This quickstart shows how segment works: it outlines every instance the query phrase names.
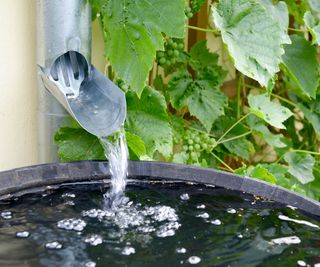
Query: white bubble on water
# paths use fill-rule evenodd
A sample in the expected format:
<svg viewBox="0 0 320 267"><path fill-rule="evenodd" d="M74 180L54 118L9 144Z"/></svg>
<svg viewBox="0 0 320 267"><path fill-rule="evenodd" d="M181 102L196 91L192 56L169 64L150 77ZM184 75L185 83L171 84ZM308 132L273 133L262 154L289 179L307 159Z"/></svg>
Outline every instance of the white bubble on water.
<svg viewBox="0 0 320 267"><path fill-rule="evenodd" d="M176 235L175 234L175 230L176 230L182 225L177 222L170 222L160 226L156 233L157 236L162 238L172 236Z"/></svg>
<svg viewBox="0 0 320 267"><path fill-rule="evenodd" d="M273 239L268 243L273 244L280 245L284 244L289 245L293 244L297 244L301 243L301 239L299 237L295 236L287 236L289 237L285 237Z"/></svg>
<svg viewBox="0 0 320 267"><path fill-rule="evenodd" d="M96 265L96 263L92 261L88 261L85 263L85 267L95 267Z"/></svg>
<svg viewBox="0 0 320 267"><path fill-rule="evenodd" d="M45 244L45 247L48 249L60 249L62 248L62 244L57 241L52 241L54 242L49 242Z"/></svg>
<svg viewBox="0 0 320 267"><path fill-rule="evenodd" d="M8 219L12 219L13 215L12 217L12 212L10 211L2 211L0 215L2 218L8 220Z"/></svg>
<svg viewBox="0 0 320 267"><path fill-rule="evenodd" d="M235 214L236 212L236 210L232 208L228 208L227 211L229 214Z"/></svg>
<svg viewBox="0 0 320 267"><path fill-rule="evenodd" d="M209 221L211 222L211 224L217 225L221 225L222 224L221 220L217 219Z"/></svg>
<svg viewBox="0 0 320 267"><path fill-rule="evenodd" d="M58 221L57 226L58 228L68 230L81 231L85 228L86 224L86 222L81 219L69 218L71 219L65 219Z"/></svg>
<svg viewBox="0 0 320 267"><path fill-rule="evenodd" d="M157 221L160 222L167 220L170 221L177 221L178 219L178 217L174 209L168 206L153 206L155 207L150 207L149 210L151 209L153 210L153 214L152 218Z"/></svg>
<svg viewBox="0 0 320 267"><path fill-rule="evenodd" d="M202 213L201 213L196 216L197 217L205 219L207 219L211 216L207 213L206 212Z"/></svg>
<svg viewBox="0 0 320 267"><path fill-rule="evenodd" d="M177 253L181 253L182 254L186 253L187 250L185 248L181 247L182 248L177 248L176 251Z"/></svg>
<svg viewBox="0 0 320 267"><path fill-rule="evenodd" d="M87 237L86 237L84 241L87 243L88 243L93 246L98 246L96 245L102 244L103 241L101 236L96 234L93 234L91 235Z"/></svg>
<svg viewBox="0 0 320 267"><path fill-rule="evenodd" d="M65 193L61 195L63 196L61 197L66 198L74 198L77 196L73 193Z"/></svg>
<svg viewBox="0 0 320 267"><path fill-rule="evenodd" d="M181 200L189 200L190 198L189 194L187 193L183 193L185 194L181 194L180 197Z"/></svg>
<svg viewBox="0 0 320 267"><path fill-rule="evenodd" d="M188 262L191 264L197 264L201 262L201 258L197 256L192 256L188 258Z"/></svg>
<svg viewBox="0 0 320 267"><path fill-rule="evenodd" d="M204 209L207 207L203 204L200 204L195 207L198 209Z"/></svg>
<svg viewBox="0 0 320 267"><path fill-rule="evenodd" d="M302 260L298 260L297 263L298 266L302 266L303 267L308 265Z"/></svg>
<svg viewBox="0 0 320 267"><path fill-rule="evenodd" d="M121 253L122 255L126 255L127 256L135 253L135 248L133 247L127 246L125 247L124 247Z"/></svg>
<svg viewBox="0 0 320 267"><path fill-rule="evenodd" d="M30 233L26 231L22 231L20 232L16 232L16 237L21 238L25 238L29 237Z"/></svg>

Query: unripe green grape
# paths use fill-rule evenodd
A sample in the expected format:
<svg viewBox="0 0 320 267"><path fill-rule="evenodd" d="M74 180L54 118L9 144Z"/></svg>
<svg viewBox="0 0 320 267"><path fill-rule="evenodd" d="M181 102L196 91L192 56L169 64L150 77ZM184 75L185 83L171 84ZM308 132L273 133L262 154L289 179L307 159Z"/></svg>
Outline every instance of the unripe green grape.
<svg viewBox="0 0 320 267"><path fill-rule="evenodd" d="M170 49L170 50L167 51L167 53L169 56L173 55L174 51Z"/></svg>
<svg viewBox="0 0 320 267"><path fill-rule="evenodd" d="M183 147L183 151L187 151L188 150L188 146L184 145Z"/></svg>
<svg viewBox="0 0 320 267"><path fill-rule="evenodd" d="M176 59L174 58L171 59L171 64L175 64L176 63Z"/></svg>
<svg viewBox="0 0 320 267"><path fill-rule="evenodd" d="M179 51L175 49L173 52L174 56L177 57L178 57L180 53L179 52Z"/></svg>
<svg viewBox="0 0 320 267"><path fill-rule="evenodd" d="M160 66L161 65L167 64L166 63L166 59L163 57L159 59Z"/></svg>
<svg viewBox="0 0 320 267"><path fill-rule="evenodd" d="M204 144L203 142L202 147L204 150L207 150L208 146L205 142Z"/></svg>
<svg viewBox="0 0 320 267"><path fill-rule="evenodd" d="M162 51L158 51L157 54L158 57L160 58L164 57L164 52Z"/></svg>
<svg viewBox="0 0 320 267"><path fill-rule="evenodd" d="M188 149L189 151L193 151L194 149L195 148L191 145L189 145Z"/></svg>
<svg viewBox="0 0 320 267"><path fill-rule="evenodd" d="M199 151L201 147L200 146L199 144L195 144L194 148L195 148L196 151Z"/></svg>
<svg viewBox="0 0 320 267"><path fill-rule="evenodd" d="M168 42L169 45L171 45L175 42L171 39L169 39Z"/></svg>
<svg viewBox="0 0 320 267"><path fill-rule="evenodd" d="M173 42L171 46L175 49L179 46L178 45L176 42Z"/></svg>
<svg viewBox="0 0 320 267"><path fill-rule="evenodd" d="M196 143L200 143L201 140L199 136L196 136L194 140Z"/></svg>
<svg viewBox="0 0 320 267"><path fill-rule="evenodd" d="M191 12L189 12L185 15L189 18L192 18L193 17L193 13Z"/></svg>
<svg viewBox="0 0 320 267"><path fill-rule="evenodd" d="M195 152L191 152L191 154L190 155L192 160L197 161L197 157L198 158L196 153Z"/></svg>
<svg viewBox="0 0 320 267"><path fill-rule="evenodd" d="M184 48L184 44L183 43L179 43L178 45L178 49L183 50Z"/></svg>
<svg viewBox="0 0 320 267"><path fill-rule="evenodd" d="M189 145L192 145L193 144L193 140L191 139L189 139L188 142Z"/></svg>

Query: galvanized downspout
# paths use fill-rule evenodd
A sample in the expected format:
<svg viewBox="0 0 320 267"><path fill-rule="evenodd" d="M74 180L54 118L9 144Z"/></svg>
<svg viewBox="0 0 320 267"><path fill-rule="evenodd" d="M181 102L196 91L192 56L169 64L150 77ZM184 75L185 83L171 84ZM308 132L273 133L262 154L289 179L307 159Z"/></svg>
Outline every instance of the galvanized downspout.
<svg viewBox="0 0 320 267"><path fill-rule="evenodd" d="M59 56L69 51L76 51L81 53L90 65L91 59L91 9L87 0L37 0L37 63L39 66L50 67ZM38 130L39 134L38 148L39 150L39 159L41 163L57 161L57 149L54 143L54 134L59 127L66 126L70 126L73 120L58 101L46 90L40 77L38 82L39 86Z"/></svg>

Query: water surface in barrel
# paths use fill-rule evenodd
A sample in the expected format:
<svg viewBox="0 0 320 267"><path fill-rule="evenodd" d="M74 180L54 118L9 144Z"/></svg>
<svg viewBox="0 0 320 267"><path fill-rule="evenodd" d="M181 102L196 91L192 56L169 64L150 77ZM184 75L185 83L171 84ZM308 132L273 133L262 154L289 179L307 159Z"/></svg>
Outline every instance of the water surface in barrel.
<svg viewBox="0 0 320 267"><path fill-rule="evenodd" d="M320 219L283 205L258 198L247 194L214 187L181 183L140 182L129 184L126 191L127 203L115 208L107 208L103 195L108 189L102 184L69 186L50 192L29 194L0 205L1 214L0 221L0 266L166 266L273 266L315 266L320 263Z"/></svg>

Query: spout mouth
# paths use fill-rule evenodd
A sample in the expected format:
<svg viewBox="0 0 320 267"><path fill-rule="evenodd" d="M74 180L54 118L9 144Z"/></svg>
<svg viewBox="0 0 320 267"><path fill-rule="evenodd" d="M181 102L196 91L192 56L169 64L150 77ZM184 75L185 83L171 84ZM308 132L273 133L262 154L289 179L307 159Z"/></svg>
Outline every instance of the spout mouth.
<svg viewBox="0 0 320 267"><path fill-rule="evenodd" d="M94 67L91 65L88 78L84 80L80 87L79 97L75 98L67 98L68 105L73 113L73 115L82 127L89 132L100 137L108 136L118 130L124 123L126 115L126 101L124 92Z"/></svg>
<svg viewBox="0 0 320 267"><path fill-rule="evenodd" d="M58 57L54 62L50 68L46 68L40 67L40 74L44 83L46 88L50 91L72 116L84 129L93 134L100 137L107 136L118 130L124 123L126 115L126 101L124 92L100 72L93 66L88 64L85 58L81 53L74 51L70 51Z"/></svg>

